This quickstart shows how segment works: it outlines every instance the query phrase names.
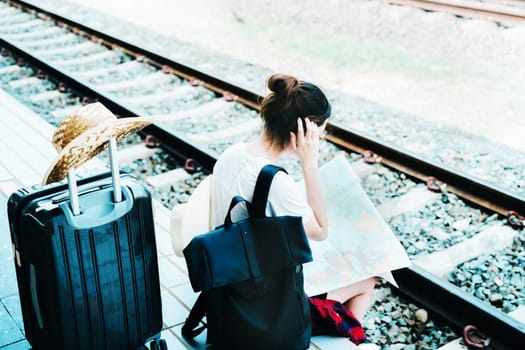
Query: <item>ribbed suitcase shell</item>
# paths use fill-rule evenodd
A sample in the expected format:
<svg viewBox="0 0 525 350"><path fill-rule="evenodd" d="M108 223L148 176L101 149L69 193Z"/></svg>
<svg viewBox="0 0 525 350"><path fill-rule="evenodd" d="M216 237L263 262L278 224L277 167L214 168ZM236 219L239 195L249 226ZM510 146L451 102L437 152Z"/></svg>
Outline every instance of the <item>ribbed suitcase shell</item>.
<svg viewBox="0 0 525 350"><path fill-rule="evenodd" d="M161 302L157 255L151 199L149 192L131 176L122 175L123 201L119 204L121 213L113 218L111 174L105 174L79 181L79 197L81 208L90 213L92 219L83 217L82 222L71 222L71 216L63 214L67 209L67 184L22 189L11 195L8 202L8 214L15 255L15 262L26 337L34 349L136 349L150 339L157 338L162 326Z"/></svg>

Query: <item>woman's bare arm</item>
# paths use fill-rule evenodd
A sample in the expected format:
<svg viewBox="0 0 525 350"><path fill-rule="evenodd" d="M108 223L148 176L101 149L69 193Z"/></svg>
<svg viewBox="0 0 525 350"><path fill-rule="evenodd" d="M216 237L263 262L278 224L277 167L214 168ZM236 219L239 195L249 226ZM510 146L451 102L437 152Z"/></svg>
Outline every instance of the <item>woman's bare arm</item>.
<svg viewBox="0 0 525 350"><path fill-rule="evenodd" d="M304 131L302 121L298 117L298 130L297 135L291 132L291 141L292 147L297 154L301 162L308 203L312 209L314 214L310 220L305 223L305 230L308 237L314 240L322 240L326 239L328 232L328 220L326 207L321 189L319 172L318 167L319 131L319 127L307 118L305 118L306 132Z"/></svg>

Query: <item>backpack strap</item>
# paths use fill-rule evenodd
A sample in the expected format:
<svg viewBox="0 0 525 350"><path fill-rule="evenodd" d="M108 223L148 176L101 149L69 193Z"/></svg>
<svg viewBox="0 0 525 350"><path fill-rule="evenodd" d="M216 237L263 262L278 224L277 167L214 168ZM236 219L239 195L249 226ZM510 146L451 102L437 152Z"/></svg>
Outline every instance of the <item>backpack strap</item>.
<svg viewBox="0 0 525 350"><path fill-rule="evenodd" d="M280 171L287 173L287 171L283 168L275 165L269 164L263 167L260 172L257 179L254 191L252 202L252 212L255 217L265 217L266 207L267 202L270 188L273 178L276 173Z"/></svg>
<svg viewBox="0 0 525 350"><path fill-rule="evenodd" d="M198 326L201 321L205 315L205 307L204 298L202 292L201 292L189 313L189 314L181 330L181 332L184 337L193 339L201 333L206 329L206 325Z"/></svg>

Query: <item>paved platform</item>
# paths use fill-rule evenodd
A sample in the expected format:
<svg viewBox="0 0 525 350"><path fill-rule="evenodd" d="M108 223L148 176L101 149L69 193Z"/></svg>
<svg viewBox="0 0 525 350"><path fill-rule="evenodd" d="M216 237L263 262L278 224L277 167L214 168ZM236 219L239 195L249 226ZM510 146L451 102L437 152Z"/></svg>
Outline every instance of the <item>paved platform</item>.
<svg viewBox="0 0 525 350"><path fill-rule="evenodd" d="M2 283L0 287L0 349L5 350L29 349L30 345L25 339L12 252L6 209L6 202L9 195L18 188L40 183L47 168L56 156L56 152L50 141L55 128L0 89L0 177L0 279ZM169 349L204 349L205 335L201 334L197 340L198 344L188 345L180 335L180 329L190 309L197 297L190 285L184 260L176 256L173 251L169 234L169 210L158 201L154 200L154 211L155 217L164 324L161 336L167 341ZM348 349L356 347L345 338L322 337L313 337L311 349ZM102 170L106 165L97 158L83 166L84 170Z"/></svg>

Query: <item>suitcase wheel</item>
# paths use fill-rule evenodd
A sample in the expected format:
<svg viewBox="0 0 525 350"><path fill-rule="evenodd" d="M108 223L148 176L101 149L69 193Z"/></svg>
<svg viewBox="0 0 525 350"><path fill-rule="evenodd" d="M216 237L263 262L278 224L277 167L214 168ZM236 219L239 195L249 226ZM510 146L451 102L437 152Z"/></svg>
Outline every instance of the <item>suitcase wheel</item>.
<svg viewBox="0 0 525 350"><path fill-rule="evenodd" d="M166 341L163 339L159 339L161 340L154 340L150 342L150 350L166 350L168 349Z"/></svg>

